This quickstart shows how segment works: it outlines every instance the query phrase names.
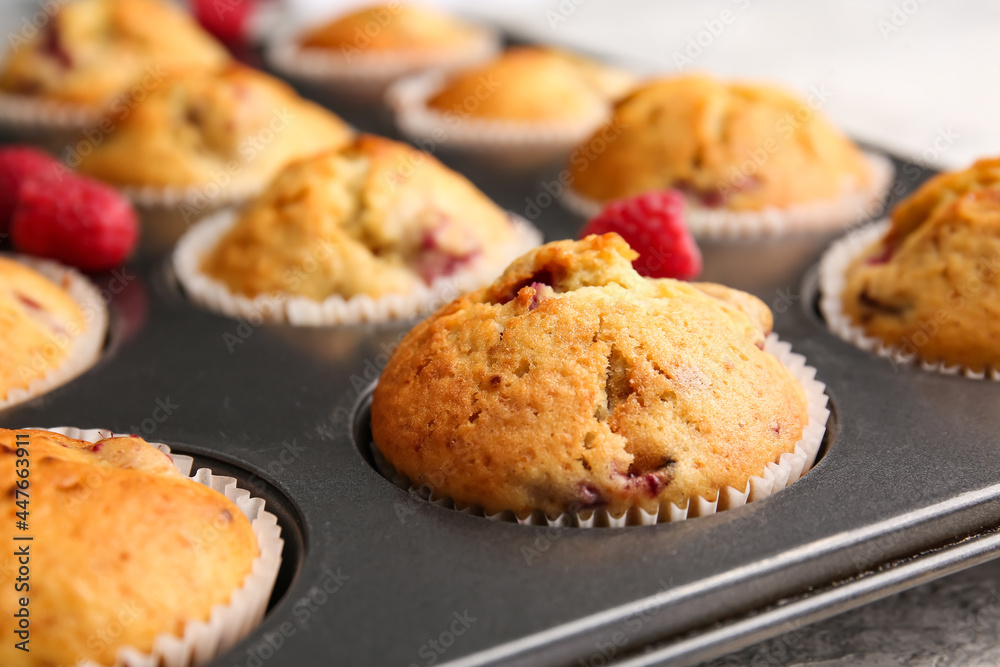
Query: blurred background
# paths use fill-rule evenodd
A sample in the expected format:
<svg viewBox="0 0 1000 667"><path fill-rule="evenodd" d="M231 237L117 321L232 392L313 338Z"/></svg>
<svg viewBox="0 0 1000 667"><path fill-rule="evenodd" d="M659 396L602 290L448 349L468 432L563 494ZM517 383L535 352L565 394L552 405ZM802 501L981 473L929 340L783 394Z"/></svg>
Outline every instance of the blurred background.
<svg viewBox="0 0 1000 667"><path fill-rule="evenodd" d="M983 0L953 0L947 3L922 0L822 0L810 2L787 0L502 0L493 3L474 0L427 0L427 4L441 5L496 23L526 38L567 45L599 54L647 74L699 70L725 75L775 80L804 91L823 91L825 111L853 136L934 166L959 167L982 155L1000 152L1000 89L993 83L1000 79L1000 3ZM232 0L231 6L253 5L248 31L260 39L270 30L312 21L367 3L362 0ZM5 0L0 6L0 18L6 30L57 0ZM205 0L185 0L192 5Z"/></svg>

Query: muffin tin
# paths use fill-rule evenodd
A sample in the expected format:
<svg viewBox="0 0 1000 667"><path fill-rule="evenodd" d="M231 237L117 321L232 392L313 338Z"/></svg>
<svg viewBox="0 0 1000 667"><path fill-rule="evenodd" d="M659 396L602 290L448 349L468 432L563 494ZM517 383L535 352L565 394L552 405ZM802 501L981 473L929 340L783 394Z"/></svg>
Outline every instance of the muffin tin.
<svg viewBox="0 0 1000 667"><path fill-rule="evenodd" d="M84 376L31 402L0 412L0 426L57 425L109 428L161 442L264 496L283 527L284 559L268 616L246 639L210 664L216 667L338 664L431 665L519 665L692 664L997 555L1000 544L1000 457L996 456L1000 426L1000 384L927 373L867 354L829 333L818 313L814 264L831 234L765 240L704 243L705 279L754 292L775 310L775 330L815 367L830 396L831 416L820 461L802 480L772 497L729 512L676 523L620 529L547 528L495 522L440 507L409 495L374 471L368 415L371 388L394 346L413 323L312 329L228 319L192 305L177 287L164 254L140 258L120 273L96 280L109 297L113 319L104 358ZM574 236L582 222L562 208L540 184L554 182L552 173L514 175L444 157L507 209L524 215L529 200L542 211L534 220L549 240ZM929 174L900 183L908 192Z"/></svg>

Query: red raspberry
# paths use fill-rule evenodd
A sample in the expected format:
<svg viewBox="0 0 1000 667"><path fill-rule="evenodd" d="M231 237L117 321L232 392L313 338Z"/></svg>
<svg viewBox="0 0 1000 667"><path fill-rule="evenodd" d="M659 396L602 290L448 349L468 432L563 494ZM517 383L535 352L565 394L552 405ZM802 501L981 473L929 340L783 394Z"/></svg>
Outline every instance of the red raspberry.
<svg viewBox="0 0 1000 667"><path fill-rule="evenodd" d="M217 0L194 0L192 7L193 13L203 28L231 47L241 46L249 36L251 19L256 10L257 0L231 0L221 3Z"/></svg>
<svg viewBox="0 0 1000 667"><path fill-rule="evenodd" d="M676 190L648 192L632 198L611 202L581 230L580 237L616 232L640 255L632 264L640 275L657 278L672 278L689 280L699 275L702 269L702 259L700 251L686 226L684 215L684 196Z"/></svg>
<svg viewBox="0 0 1000 667"><path fill-rule="evenodd" d="M68 170L47 153L28 146L11 146L0 150L0 234L8 233L20 189L25 180L36 177L56 177L68 173Z"/></svg>
<svg viewBox="0 0 1000 667"><path fill-rule="evenodd" d="M110 270L121 265L135 248L139 233L136 215L130 203L114 189L93 180L70 174L57 183L50 179L40 178L30 179L23 183L11 225L12 242L18 251L53 259L86 271Z"/></svg>

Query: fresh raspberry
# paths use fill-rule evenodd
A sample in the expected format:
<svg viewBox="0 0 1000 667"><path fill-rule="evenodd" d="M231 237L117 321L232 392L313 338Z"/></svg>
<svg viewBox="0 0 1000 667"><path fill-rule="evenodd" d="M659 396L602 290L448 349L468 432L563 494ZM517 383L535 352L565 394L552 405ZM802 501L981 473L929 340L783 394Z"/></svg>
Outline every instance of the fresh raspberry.
<svg viewBox="0 0 1000 667"><path fill-rule="evenodd" d="M24 181L30 178L41 177L57 177L67 173L67 169L46 153L28 146L11 146L0 150L0 235L9 233L11 220L16 205L18 194Z"/></svg>
<svg viewBox="0 0 1000 667"><path fill-rule="evenodd" d="M217 0L194 0L192 7L195 17L204 28L227 45L233 47L242 45L249 35L250 29L251 17L256 11L257 0L229 0L221 3Z"/></svg>
<svg viewBox="0 0 1000 667"><path fill-rule="evenodd" d="M11 225L12 242L18 251L59 261L86 271L110 270L121 265L135 247L139 233L136 215L130 203L112 188L92 180L74 175L68 175L54 188L51 179L39 178L29 179L23 183Z"/></svg>
<svg viewBox="0 0 1000 667"><path fill-rule="evenodd" d="M689 280L699 275L702 269L702 256L685 223L683 194L675 190L649 192L632 198L611 202L581 230L580 238L593 234L617 233L640 255L632 264L641 275L657 278L672 278Z"/></svg>

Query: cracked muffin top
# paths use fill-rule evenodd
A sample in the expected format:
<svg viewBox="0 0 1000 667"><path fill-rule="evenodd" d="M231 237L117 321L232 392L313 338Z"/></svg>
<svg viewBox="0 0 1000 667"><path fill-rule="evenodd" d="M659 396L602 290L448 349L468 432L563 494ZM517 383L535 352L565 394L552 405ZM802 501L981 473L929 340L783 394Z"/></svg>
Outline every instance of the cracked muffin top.
<svg viewBox="0 0 1000 667"><path fill-rule="evenodd" d="M847 269L845 289L841 297L846 314L869 335L929 362L957 365L976 371L1000 368L1000 264L1000 158L980 160L966 170L935 176L893 210L890 227L884 237L857 257Z"/></svg>
<svg viewBox="0 0 1000 667"><path fill-rule="evenodd" d="M61 364L68 357L72 342L87 326L84 314L79 306L65 290L34 270L16 261L0 257L0 400L4 400L11 389L26 389L34 381L42 378Z"/></svg>
<svg viewBox="0 0 1000 667"><path fill-rule="evenodd" d="M508 215L461 175L443 166L432 156L402 143L364 134L350 145L291 164L245 211L204 260L203 271L228 286L235 293L251 296L275 292L298 295L321 301L336 294L347 298L364 294L377 298L389 294L410 292L415 286L484 262L501 262L505 246L515 239L515 231Z"/></svg>
<svg viewBox="0 0 1000 667"><path fill-rule="evenodd" d="M703 207L752 210L837 199L839 195L867 185L873 176L862 152L818 112L810 103L771 86L722 82L706 76L693 75L647 83L618 102L608 123L581 146L603 146L603 150L578 151L569 165L574 190L588 199L601 202L629 197L653 190L680 189L692 202Z"/></svg>
<svg viewBox="0 0 1000 667"><path fill-rule="evenodd" d="M31 579L31 619L35 627L47 629L47 638L25 654L6 641L0 649L0 664L33 666L74 664L87 659L103 665L114 665L117 648L127 645L148 653L158 633L179 634L188 620L207 620L214 605L228 603L233 591L241 586L259 552L251 524L235 504L213 489L183 477L167 456L137 437L110 438L93 444L40 430L0 430L0 484L7 498L4 521L15 524L15 490L18 434L27 434L31 461L30 514L32 567L45 576ZM3 572L17 571L17 558L12 547L0 557ZM9 618L15 611L16 597L7 594L0 599L0 611ZM108 627L119 627L120 633L109 637Z"/></svg>
<svg viewBox="0 0 1000 667"><path fill-rule="evenodd" d="M459 503L481 505L488 514L508 509L522 516L538 508L549 516L603 507L616 516L634 506L652 511L670 501L683 508L696 495L713 501L725 485L743 489L750 478L794 448L809 420L804 389L777 358L762 350L772 322L770 310L753 296L720 286L641 277L630 265L636 255L616 233L548 244L516 260L493 285L459 298L414 328L395 350L375 390L372 406L373 441L385 458L417 486L425 484Z"/></svg>
<svg viewBox="0 0 1000 667"><path fill-rule="evenodd" d="M635 80L630 74L560 50L536 47L515 47L509 49L494 61L451 75L442 89L427 100L427 106L439 112L453 114L459 119L470 118L528 122L600 120L607 115L610 100L629 88Z"/></svg>
<svg viewBox="0 0 1000 667"><path fill-rule="evenodd" d="M0 76L0 90L83 106L103 108L119 95L128 93L133 86L141 86L143 95L148 94L169 73L197 69L218 67L229 61L228 53L180 8L162 0L75 0L59 8L31 40L13 40Z"/></svg>
<svg viewBox="0 0 1000 667"><path fill-rule="evenodd" d="M111 117L114 130L87 155L81 154L78 171L116 185L166 187L208 186L253 188L264 185L291 160L347 144L352 136L351 128L330 111L303 99L281 81L248 67L233 65L220 70L191 73L166 80L120 122Z"/></svg>
<svg viewBox="0 0 1000 667"><path fill-rule="evenodd" d="M475 47L482 39L482 30L434 9L397 2L366 7L337 18L306 33L299 41L303 47L336 50L348 58L355 53L365 54L402 52L417 53L426 52L459 51Z"/></svg>

